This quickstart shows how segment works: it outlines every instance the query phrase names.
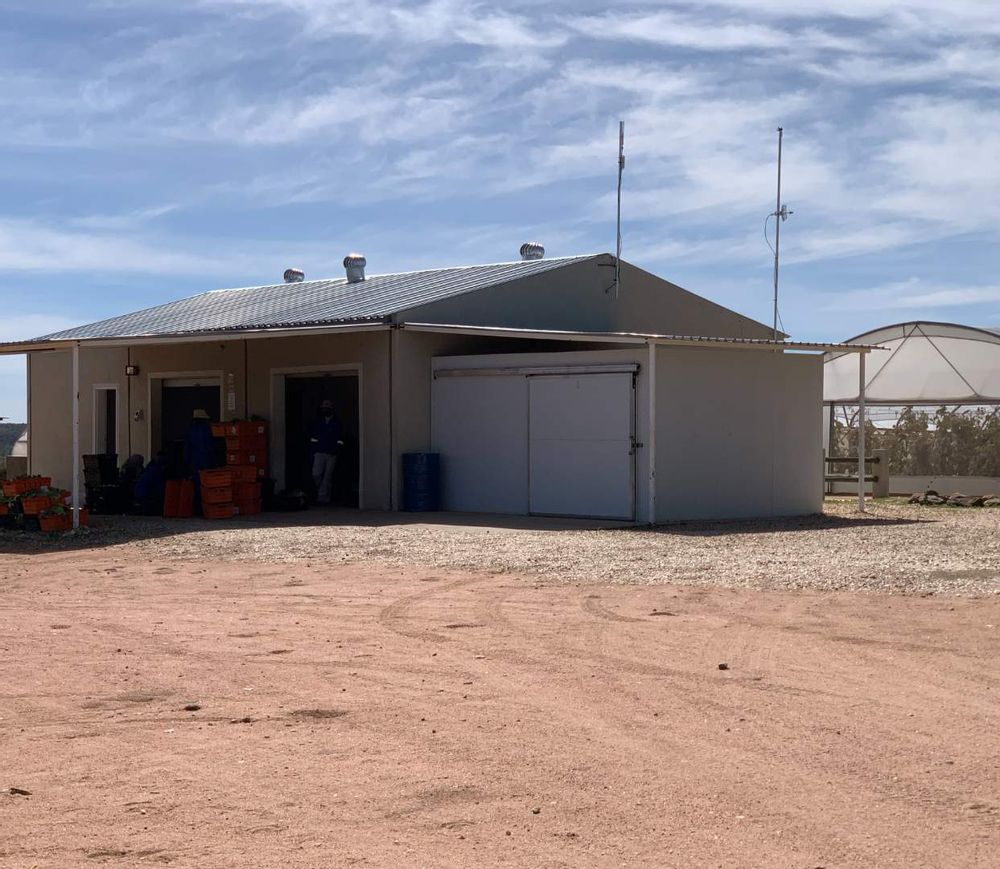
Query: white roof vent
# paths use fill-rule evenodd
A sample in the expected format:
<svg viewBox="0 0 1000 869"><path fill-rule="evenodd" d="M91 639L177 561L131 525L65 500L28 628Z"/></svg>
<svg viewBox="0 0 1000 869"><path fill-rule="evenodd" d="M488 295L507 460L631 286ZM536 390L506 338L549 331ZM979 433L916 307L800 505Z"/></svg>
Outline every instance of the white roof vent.
<svg viewBox="0 0 1000 869"><path fill-rule="evenodd" d="M526 242L520 246L520 257L524 261L543 259L545 255L545 248L540 242Z"/></svg>
<svg viewBox="0 0 1000 869"><path fill-rule="evenodd" d="M285 270L283 276L285 283L295 283L304 281L305 274L301 269L295 268L290 268Z"/></svg>
<svg viewBox="0 0 1000 869"><path fill-rule="evenodd" d="M365 281L365 268L367 264L366 258L362 254L356 253L350 253L344 258L343 263L347 273L347 279L348 283L356 283Z"/></svg>

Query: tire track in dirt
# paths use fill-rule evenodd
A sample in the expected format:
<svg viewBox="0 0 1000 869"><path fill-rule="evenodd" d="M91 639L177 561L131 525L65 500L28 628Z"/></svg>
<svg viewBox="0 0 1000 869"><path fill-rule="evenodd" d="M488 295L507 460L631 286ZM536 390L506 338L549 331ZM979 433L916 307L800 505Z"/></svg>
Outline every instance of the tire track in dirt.
<svg viewBox="0 0 1000 869"><path fill-rule="evenodd" d="M410 639L441 643L451 642L459 638L455 635L447 635L428 628L410 628L406 625L414 620L411 614L412 609L421 603L448 592L479 584L485 580L483 575L444 583L421 591L405 595L385 606L378 612L377 621L382 627L394 634Z"/></svg>
<svg viewBox="0 0 1000 869"><path fill-rule="evenodd" d="M588 594L579 601L583 610L592 616L609 621L639 623L647 621L647 619L627 616L616 613L602 603L600 595L594 594Z"/></svg>

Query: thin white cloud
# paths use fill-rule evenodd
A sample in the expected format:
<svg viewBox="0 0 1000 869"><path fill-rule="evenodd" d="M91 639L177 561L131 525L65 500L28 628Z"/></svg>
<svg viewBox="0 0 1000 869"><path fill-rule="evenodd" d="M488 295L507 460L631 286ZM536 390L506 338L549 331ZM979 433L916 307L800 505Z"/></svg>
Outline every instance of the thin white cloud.
<svg viewBox="0 0 1000 869"><path fill-rule="evenodd" d="M867 288L846 290L832 295L824 307L828 311L854 310L859 311L892 311L905 310L919 313L945 308L952 308L988 304L1000 304L1000 284L990 285L936 285L915 277L905 280Z"/></svg>
<svg viewBox="0 0 1000 869"><path fill-rule="evenodd" d="M660 11L632 14L617 12L596 16L584 16L570 19L569 24L577 32L599 39L616 39L695 49L711 52L720 52L744 49L773 49L787 44L787 34L781 29L749 22L715 21L705 17L700 20L672 11Z"/></svg>
<svg viewBox="0 0 1000 869"><path fill-rule="evenodd" d="M111 271L156 274L194 273L214 270L211 259L181 252L174 252L148 241L115 234L68 230L45 225L35 221L0 219L0 269L12 272L50 272Z"/></svg>

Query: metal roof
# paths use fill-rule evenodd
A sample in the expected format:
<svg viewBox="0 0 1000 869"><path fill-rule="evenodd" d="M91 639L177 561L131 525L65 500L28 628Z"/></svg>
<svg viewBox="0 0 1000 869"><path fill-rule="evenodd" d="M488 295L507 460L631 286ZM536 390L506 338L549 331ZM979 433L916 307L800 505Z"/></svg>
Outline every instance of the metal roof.
<svg viewBox="0 0 1000 869"><path fill-rule="evenodd" d="M343 278L211 291L169 303L35 338L25 343L124 338L319 326L327 324L376 322L402 311L538 274L602 256L591 255L436 269L370 276L363 282L349 283Z"/></svg>
<svg viewBox="0 0 1000 869"><path fill-rule="evenodd" d="M810 342L733 337L675 335L652 333L581 331L473 326L454 324L442 324L406 322L399 324L401 328L412 331L437 332L448 332L495 337L509 337L601 343L674 345L679 346L715 346L737 349L751 349L836 352L843 353L865 353L886 348L871 344Z"/></svg>

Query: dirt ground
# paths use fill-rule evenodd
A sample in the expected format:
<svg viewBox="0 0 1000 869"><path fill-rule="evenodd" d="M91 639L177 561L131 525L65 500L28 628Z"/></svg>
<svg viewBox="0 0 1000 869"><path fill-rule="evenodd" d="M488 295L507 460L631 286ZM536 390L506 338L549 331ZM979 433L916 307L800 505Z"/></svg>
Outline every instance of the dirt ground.
<svg viewBox="0 0 1000 869"><path fill-rule="evenodd" d="M498 866L553 867L993 867L1000 852L1000 674L1000 595L942 596L553 582L537 577L407 566L169 560L132 545L98 549L7 554L0 565L0 865L12 868L167 865L183 867Z"/></svg>

